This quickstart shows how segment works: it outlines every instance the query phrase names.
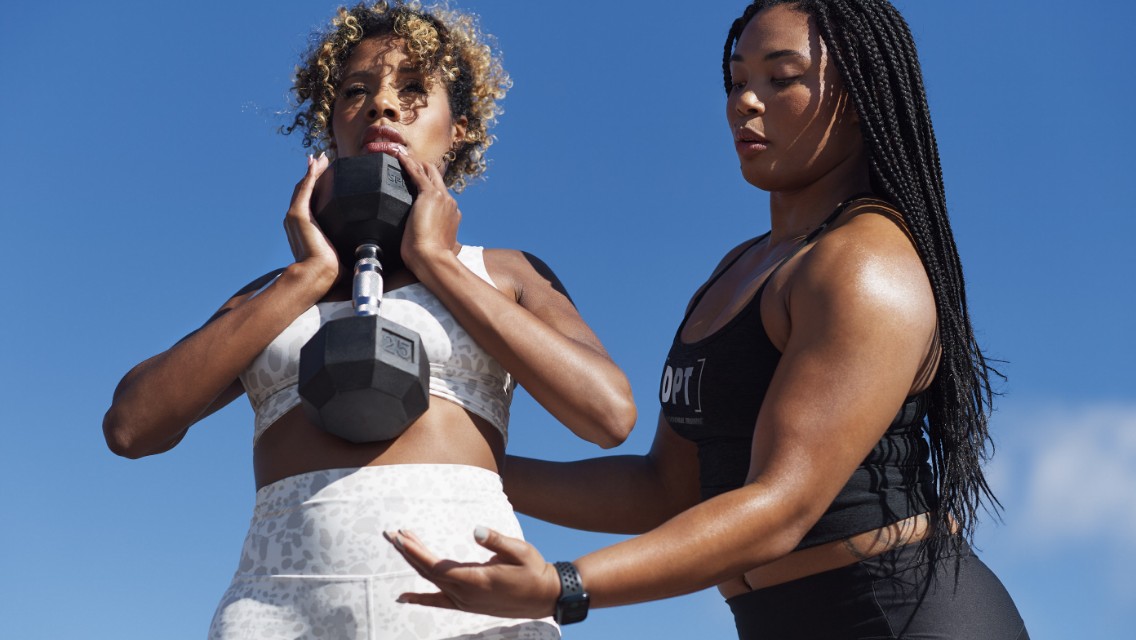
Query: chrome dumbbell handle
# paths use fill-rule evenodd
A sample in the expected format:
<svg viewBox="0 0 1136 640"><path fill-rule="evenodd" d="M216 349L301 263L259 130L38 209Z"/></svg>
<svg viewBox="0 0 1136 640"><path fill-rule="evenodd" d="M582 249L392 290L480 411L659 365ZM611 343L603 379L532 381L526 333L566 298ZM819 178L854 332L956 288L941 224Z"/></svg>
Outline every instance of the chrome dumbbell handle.
<svg viewBox="0 0 1136 640"><path fill-rule="evenodd" d="M379 249L377 245L368 243L359 246L356 250L356 261L353 280L353 300L356 316L371 316L378 315L383 293L382 265L379 259Z"/></svg>

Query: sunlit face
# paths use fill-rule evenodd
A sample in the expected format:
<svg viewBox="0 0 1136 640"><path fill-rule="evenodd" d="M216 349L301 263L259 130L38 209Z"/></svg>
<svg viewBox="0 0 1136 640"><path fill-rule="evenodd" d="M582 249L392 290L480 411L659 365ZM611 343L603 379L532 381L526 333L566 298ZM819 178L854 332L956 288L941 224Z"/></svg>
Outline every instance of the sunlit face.
<svg viewBox="0 0 1136 640"><path fill-rule="evenodd" d="M767 191L788 191L806 187L834 170L851 162L863 162L862 140L854 107L842 86L838 71L828 56L812 18L786 5L778 5L761 11L751 19L738 39L730 64L731 89L728 97L726 113L745 180Z"/></svg>
<svg viewBox="0 0 1136 640"><path fill-rule="evenodd" d="M344 66L332 114L332 129L338 157L348 157L373 153L394 153L400 148L420 162L444 166L443 156L461 140L465 130L465 117L453 120L445 84L436 75L427 89L427 78L421 70L411 65L402 40L392 36L365 39L358 43Z"/></svg>

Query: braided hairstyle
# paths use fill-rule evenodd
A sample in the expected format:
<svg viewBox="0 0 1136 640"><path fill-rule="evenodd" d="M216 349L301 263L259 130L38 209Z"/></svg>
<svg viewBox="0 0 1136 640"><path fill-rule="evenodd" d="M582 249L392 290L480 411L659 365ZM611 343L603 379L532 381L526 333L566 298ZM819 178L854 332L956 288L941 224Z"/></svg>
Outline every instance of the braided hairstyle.
<svg viewBox="0 0 1136 640"><path fill-rule="evenodd" d="M913 38L904 19L887 0L755 0L732 25L725 42L723 61L724 82L727 95L731 89L730 58L743 29L760 10L783 3L812 17L858 113L869 164L872 190L894 204L904 219L929 278L936 304L941 353L938 371L926 395L928 409L927 426L931 459L939 501L935 533L926 543L933 559L939 557L948 543L956 552L964 539L972 539L980 504L997 514L1001 506L988 485L981 466L993 449L988 430L988 418L992 405L991 373L1001 375L988 364L978 345L969 318L962 269L947 214L941 166ZM950 535L956 524L963 535Z"/></svg>
<svg viewBox="0 0 1136 640"><path fill-rule="evenodd" d="M421 68L429 82L436 72L445 85L453 118L467 117L466 139L454 150L444 177L445 183L460 192L469 179L479 176L487 169L484 154L495 139L487 132L501 112L498 102L512 85L491 45L492 38L482 32L474 15L442 7L424 8L414 0L377 0L370 3L361 2L353 7L341 7L325 31L315 34L311 46L296 71L292 89L299 110L290 126L281 127L281 133L289 134L298 129L303 133L303 146L335 151L332 114L344 66L358 43L367 38L393 35L403 40L410 60Z"/></svg>

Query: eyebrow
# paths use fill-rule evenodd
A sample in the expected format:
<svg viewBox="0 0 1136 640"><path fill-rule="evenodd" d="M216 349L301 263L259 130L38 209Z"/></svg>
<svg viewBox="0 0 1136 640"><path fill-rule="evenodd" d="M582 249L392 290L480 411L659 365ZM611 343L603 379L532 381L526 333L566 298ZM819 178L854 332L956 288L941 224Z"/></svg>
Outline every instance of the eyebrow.
<svg viewBox="0 0 1136 640"><path fill-rule="evenodd" d="M341 78L340 83L356 77L369 77L377 73L372 69L356 69L346 74ZM423 68L407 64L401 65L395 70L396 73L408 75L423 74Z"/></svg>
<svg viewBox="0 0 1136 640"><path fill-rule="evenodd" d="M762 57L763 61L768 61L784 57L796 57L804 60L808 60L808 57L795 50L785 49L771 52ZM739 62L744 61L744 57L736 53L731 56L730 60Z"/></svg>

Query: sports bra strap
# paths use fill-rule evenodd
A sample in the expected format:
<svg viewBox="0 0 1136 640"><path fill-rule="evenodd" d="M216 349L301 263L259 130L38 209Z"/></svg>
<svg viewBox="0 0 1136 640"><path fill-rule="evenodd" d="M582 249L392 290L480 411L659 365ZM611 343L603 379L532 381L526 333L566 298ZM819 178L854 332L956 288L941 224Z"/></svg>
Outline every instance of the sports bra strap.
<svg viewBox="0 0 1136 640"><path fill-rule="evenodd" d="M782 266L796 255L805 247L811 243L845 212L852 203L862 199L875 197L872 193L863 192L852 196L838 204L832 213L815 229L808 234L800 244L788 255L783 258L773 269L765 280L766 283L777 273Z"/></svg>
<svg viewBox="0 0 1136 640"><path fill-rule="evenodd" d="M843 214L852 203L862 199L878 199L873 194L866 192L856 194L841 202L829 216L815 229L807 235L801 246L803 247L811 242L831 225L839 216Z"/></svg>

